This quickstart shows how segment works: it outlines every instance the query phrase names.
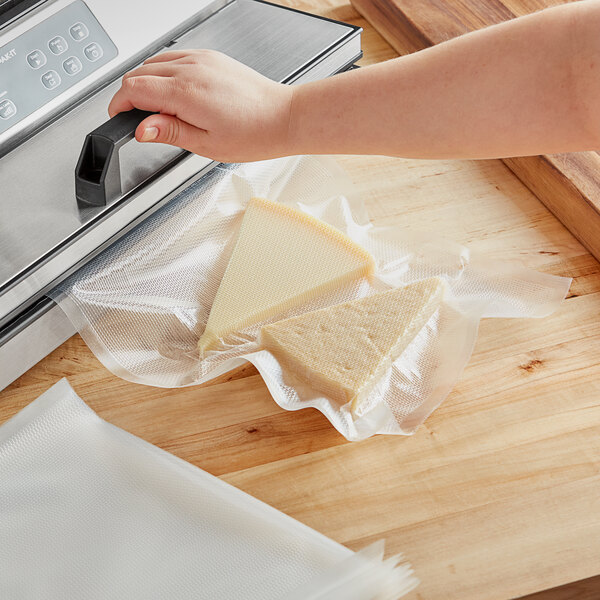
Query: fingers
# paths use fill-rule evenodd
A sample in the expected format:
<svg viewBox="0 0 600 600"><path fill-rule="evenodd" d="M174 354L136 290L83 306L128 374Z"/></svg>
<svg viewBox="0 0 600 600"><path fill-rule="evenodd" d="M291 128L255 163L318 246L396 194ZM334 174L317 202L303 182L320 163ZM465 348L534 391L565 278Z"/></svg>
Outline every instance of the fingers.
<svg viewBox="0 0 600 600"><path fill-rule="evenodd" d="M156 55L151 57L144 61L145 65L149 64L164 63L184 59L190 59L194 55L194 51L188 50L177 50L173 51L169 51L162 53Z"/></svg>
<svg viewBox="0 0 600 600"><path fill-rule="evenodd" d="M123 81L132 77L148 76L167 77L171 77L175 75L177 71L177 63L168 62L166 63L159 63L148 65L145 64L130 71L123 76Z"/></svg>
<svg viewBox="0 0 600 600"><path fill-rule="evenodd" d="M175 57L172 61L147 64L146 63L127 73L123 76L121 88L117 91L109 105L108 112L111 117L120 112L138 108L144 110L166 112L175 115L173 98L179 88L174 80L184 67Z"/></svg>
<svg viewBox="0 0 600 600"><path fill-rule="evenodd" d="M140 123L136 130L135 136L138 141L145 142L162 143L182 148L195 153L200 153L204 148L207 135L206 131L195 127L173 116L161 114L149 116Z"/></svg>
<svg viewBox="0 0 600 600"><path fill-rule="evenodd" d="M167 52L154 56L147 60L140 66L124 75L121 87L110 102L108 111L111 118L118 113L136 108L156 112L160 112L177 115L176 108L177 99L183 86L177 84L176 80L183 81L184 77L178 77L193 64L197 64L199 59L209 62L219 54L208 50L181 50Z"/></svg>
<svg viewBox="0 0 600 600"><path fill-rule="evenodd" d="M112 118L118 113L136 108L148 111L176 114L175 106L177 91L172 78L149 76L127 78L111 100L108 109L109 114Z"/></svg>
<svg viewBox="0 0 600 600"><path fill-rule="evenodd" d="M145 64L125 74L122 80L122 85L111 101L108 111L111 117L120 112L134 108L139 108L143 110L164 111L165 107L157 104L167 95L167 89L173 82L159 81L162 79L175 77L178 71L175 63L168 62L148 65ZM155 108L143 108L147 105Z"/></svg>

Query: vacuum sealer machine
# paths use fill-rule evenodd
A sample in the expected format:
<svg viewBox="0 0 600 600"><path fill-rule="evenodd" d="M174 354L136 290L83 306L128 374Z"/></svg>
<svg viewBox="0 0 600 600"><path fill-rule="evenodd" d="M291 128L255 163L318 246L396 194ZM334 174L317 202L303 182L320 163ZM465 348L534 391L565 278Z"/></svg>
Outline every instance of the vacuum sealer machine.
<svg viewBox="0 0 600 600"><path fill-rule="evenodd" d="M46 295L54 286L215 166L212 161L166 145L123 143L132 137L137 121L134 114L107 120L107 107L124 73L165 48L207 48L221 51L277 81L292 84L326 77L352 67L361 56L359 28L257 0L175 0L159 5L140 0L0 0L0 390L76 332L57 305ZM76 188L75 171L84 143L95 143L88 133L96 131L114 140L110 186L91 168L91 183ZM104 184L100 194L88 189Z"/></svg>

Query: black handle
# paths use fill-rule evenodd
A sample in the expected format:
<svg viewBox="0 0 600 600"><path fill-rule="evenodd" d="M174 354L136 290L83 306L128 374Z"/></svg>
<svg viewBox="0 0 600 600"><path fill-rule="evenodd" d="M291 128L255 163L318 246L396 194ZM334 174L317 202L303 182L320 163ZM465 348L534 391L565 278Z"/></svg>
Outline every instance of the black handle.
<svg viewBox="0 0 600 600"><path fill-rule="evenodd" d="M121 177L119 157L119 149L126 143L134 138L135 130L142 120L154 113L134 109L129 111L118 114L87 135L75 170L76 197L79 207L104 206L121 195Z"/></svg>

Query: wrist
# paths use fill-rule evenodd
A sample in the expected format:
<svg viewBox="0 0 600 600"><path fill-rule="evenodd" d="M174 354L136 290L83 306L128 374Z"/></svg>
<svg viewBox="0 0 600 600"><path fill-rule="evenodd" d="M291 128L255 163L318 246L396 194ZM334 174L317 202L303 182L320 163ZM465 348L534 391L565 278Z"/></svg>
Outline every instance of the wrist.
<svg viewBox="0 0 600 600"><path fill-rule="evenodd" d="M256 148L259 148L260 160L292 155L289 133L294 91L291 85L269 82L269 86L262 92L264 98L258 98L257 102L262 105L263 119L254 122L253 133L258 143ZM265 97L269 99L268 103L263 102Z"/></svg>
<svg viewBox="0 0 600 600"><path fill-rule="evenodd" d="M307 149L303 147L304 145L302 139L303 128L302 123L304 119L304 108L305 84L298 85L289 85L289 103L288 116L285 134L285 151L287 155L297 155L307 153Z"/></svg>
<svg viewBox="0 0 600 600"><path fill-rule="evenodd" d="M339 95L332 94L335 76L327 79L291 86L290 105L286 146L288 155L337 153L337 138L335 130L332 126L333 118L339 118L339 104L330 101L333 95L338 99Z"/></svg>

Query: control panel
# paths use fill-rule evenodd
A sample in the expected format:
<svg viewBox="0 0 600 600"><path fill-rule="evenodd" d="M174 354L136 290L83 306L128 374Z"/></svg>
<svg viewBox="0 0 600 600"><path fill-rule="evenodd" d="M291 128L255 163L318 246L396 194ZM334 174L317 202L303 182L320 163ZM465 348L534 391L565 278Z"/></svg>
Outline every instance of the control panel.
<svg viewBox="0 0 600 600"><path fill-rule="evenodd" d="M118 52L115 45L83 1L77 0L0 48L0 134L117 56Z"/></svg>

